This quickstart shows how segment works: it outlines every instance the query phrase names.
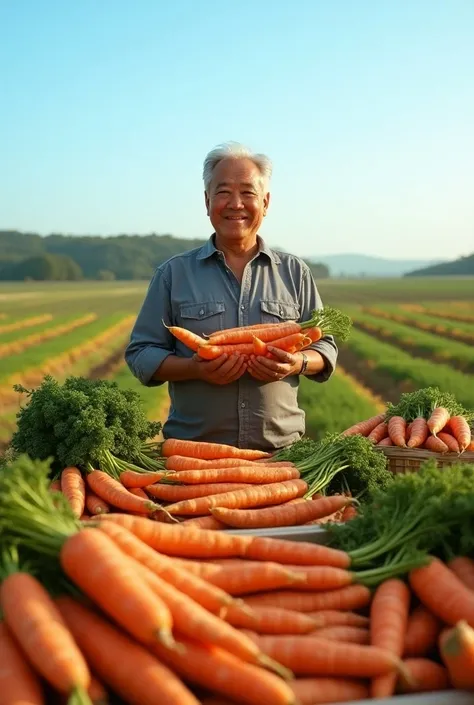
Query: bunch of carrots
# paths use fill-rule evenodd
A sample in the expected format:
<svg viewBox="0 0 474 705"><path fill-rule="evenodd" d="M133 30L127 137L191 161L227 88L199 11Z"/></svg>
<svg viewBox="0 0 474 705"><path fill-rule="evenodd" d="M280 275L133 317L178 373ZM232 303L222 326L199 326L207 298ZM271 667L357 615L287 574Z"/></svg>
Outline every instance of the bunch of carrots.
<svg viewBox="0 0 474 705"><path fill-rule="evenodd" d="M437 453L446 453L451 452L459 454L474 451L474 438L469 424L473 417L473 413L461 408L450 394L442 394L437 388L429 388L402 395L398 405L389 405L386 412L357 423L344 431L344 435L360 434L365 436L378 446L395 446L413 449L420 448Z"/></svg>
<svg viewBox="0 0 474 705"><path fill-rule="evenodd" d="M173 336L204 359L209 360L215 359L223 354L237 354L248 357L252 355L273 356L268 348L273 347L292 353L297 352L310 346L326 335L335 335L341 340L347 339L352 324L351 319L340 311L329 307L314 311L309 321L260 324L227 329L211 332L207 338L198 335L187 329L177 326L167 327Z"/></svg>
<svg viewBox="0 0 474 705"><path fill-rule="evenodd" d="M50 490L63 493L77 519L83 519L118 511L168 522L179 522L184 525L212 529L242 528L247 529L298 525L351 519L355 512L352 498L341 494L325 497L319 494L307 499L308 484L300 478L300 472L291 461L270 461L268 454L249 449L240 449L220 444L168 439L160 445L165 462L165 470L148 473L126 470L121 473L119 481L101 470L94 470L83 475L77 467L64 468L59 479L51 482Z"/></svg>
<svg viewBox="0 0 474 705"><path fill-rule="evenodd" d="M113 694L132 705L264 705L311 705L393 695L397 692L425 692L455 688L473 690L474 560L460 556L448 565L437 559L410 571L404 580L394 578L382 581L371 591L362 573L352 572L350 553L318 544L229 534L167 524L142 517L118 513L101 514L96 521L79 522L62 496L48 492L48 465L21 457L4 469L0 478L0 517L3 557L1 569L0 604L3 620L0 626L0 702L4 705L46 705L50 690L75 705L105 704Z"/></svg>

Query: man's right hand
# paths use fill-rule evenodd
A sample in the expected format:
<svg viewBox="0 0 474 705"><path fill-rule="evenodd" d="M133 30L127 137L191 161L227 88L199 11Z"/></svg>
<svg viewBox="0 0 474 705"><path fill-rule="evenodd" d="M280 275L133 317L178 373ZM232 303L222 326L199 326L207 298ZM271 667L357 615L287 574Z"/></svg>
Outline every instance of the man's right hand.
<svg viewBox="0 0 474 705"><path fill-rule="evenodd" d="M247 360L241 355L228 355L224 354L213 360L205 360L196 355L192 356L196 366L196 375L198 379L212 384L225 385L237 380L247 371Z"/></svg>

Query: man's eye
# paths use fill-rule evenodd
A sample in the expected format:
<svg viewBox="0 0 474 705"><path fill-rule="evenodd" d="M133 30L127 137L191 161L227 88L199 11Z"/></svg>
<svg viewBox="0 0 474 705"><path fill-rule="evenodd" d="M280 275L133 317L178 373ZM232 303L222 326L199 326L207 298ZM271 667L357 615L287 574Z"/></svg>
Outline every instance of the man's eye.
<svg viewBox="0 0 474 705"><path fill-rule="evenodd" d="M250 191L245 191L244 190L243 195L247 195L254 196L255 194L254 192Z"/></svg>

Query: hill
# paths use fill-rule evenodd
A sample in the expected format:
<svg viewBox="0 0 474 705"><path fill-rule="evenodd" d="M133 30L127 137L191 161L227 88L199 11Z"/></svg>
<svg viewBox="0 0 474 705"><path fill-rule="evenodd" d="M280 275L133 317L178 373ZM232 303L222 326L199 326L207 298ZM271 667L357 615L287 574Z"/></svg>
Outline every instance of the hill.
<svg viewBox="0 0 474 705"><path fill-rule="evenodd" d="M474 276L474 253L452 261L445 262L408 272L405 276Z"/></svg>
<svg viewBox="0 0 474 705"><path fill-rule="evenodd" d="M328 266L331 276L338 277L400 277L412 270L422 268L435 264L440 260L394 260L351 253L346 254L324 255L311 258Z"/></svg>

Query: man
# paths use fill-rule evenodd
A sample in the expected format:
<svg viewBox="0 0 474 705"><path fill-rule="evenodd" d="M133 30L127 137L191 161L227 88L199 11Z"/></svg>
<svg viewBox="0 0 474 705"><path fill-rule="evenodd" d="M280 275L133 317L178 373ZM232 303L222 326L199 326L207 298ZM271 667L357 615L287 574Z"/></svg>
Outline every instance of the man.
<svg viewBox="0 0 474 705"><path fill-rule="evenodd" d="M313 310L323 306L309 268L303 261L292 255L271 250L257 234L270 204L269 183L272 167L268 157L253 154L241 145L230 143L212 150L205 159L203 174L206 210L215 232L204 246L173 257L157 268L136 321L125 356L131 371L146 386L157 386L168 381L171 404L169 417L163 428L163 436L225 443L240 447L271 451L288 445L305 433L304 412L298 407L297 394L300 374L316 382L325 382L334 371L338 350L332 337L327 336L302 353L290 354L271 347L275 359L253 356L248 360L236 355L223 355L216 360L204 361L172 336L165 326L178 325L202 336L226 328L264 323L308 320Z"/></svg>

